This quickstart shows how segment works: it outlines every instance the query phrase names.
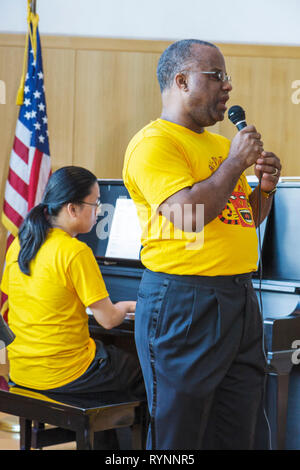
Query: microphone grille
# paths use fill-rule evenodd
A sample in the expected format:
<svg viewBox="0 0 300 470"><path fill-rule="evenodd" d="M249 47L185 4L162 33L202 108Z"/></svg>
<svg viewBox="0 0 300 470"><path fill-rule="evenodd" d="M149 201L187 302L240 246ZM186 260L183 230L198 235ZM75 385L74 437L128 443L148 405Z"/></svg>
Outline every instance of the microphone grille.
<svg viewBox="0 0 300 470"><path fill-rule="evenodd" d="M228 111L228 117L233 124L236 124L241 121L245 120L245 112L242 107L238 105L233 105Z"/></svg>

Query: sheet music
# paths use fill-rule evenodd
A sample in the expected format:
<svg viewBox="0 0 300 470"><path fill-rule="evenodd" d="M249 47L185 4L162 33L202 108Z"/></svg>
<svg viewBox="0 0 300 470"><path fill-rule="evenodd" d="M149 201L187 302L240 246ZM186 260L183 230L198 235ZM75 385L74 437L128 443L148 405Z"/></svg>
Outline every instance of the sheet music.
<svg viewBox="0 0 300 470"><path fill-rule="evenodd" d="M111 227L110 234L106 251L105 257L110 258L117 258L138 260L141 246L141 230L134 202L130 199L124 198L118 198L116 204Z"/></svg>

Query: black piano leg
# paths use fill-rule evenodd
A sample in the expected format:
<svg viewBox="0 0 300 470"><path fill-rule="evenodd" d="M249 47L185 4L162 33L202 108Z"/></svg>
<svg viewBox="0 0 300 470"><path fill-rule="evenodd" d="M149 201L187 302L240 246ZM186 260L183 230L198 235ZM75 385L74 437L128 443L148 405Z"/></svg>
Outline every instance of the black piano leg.
<svg viewBox="0 0 300 470"><path fill-rule="evenodd" d="M91 431L89 424L85 426L81 429L76 431L76 436L77 450L92 450L94 446L94 433L95 432Z"/></svg>
<svg viewBox="0 0 300 470"><path fill-rule="evenodd" d="M20 417L19 419L20 427L20 450L29 450L31 449L32 429L32 421L28 419Z"/></svg>
<svg viewBox="0 0 300 470"><path fill-rule="evenodd" d="M271 434L272 450L285 450L286 429L288 402L289 374L276 374L272 373L268 375L267 390L267 414L271 430Z"/></svg>
<svg viewBox="0 0 300 470"><path fill-rule="evenodd" d="M289 375L279 375L278 378L278 430L277 434L278 438L278 449L284 450L286 446L286 425L287 421L288 401L289 377Z"/></svg>

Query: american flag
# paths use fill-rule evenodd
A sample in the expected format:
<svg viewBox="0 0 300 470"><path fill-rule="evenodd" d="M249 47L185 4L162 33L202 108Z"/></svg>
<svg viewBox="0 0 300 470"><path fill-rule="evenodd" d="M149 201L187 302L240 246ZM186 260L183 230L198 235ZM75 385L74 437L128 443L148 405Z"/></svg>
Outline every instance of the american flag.
<svg viewBox="0 0 300 470"><path fill-rule="evenodd" d="M45 95L44 88L44 80L40 40L38 27L36 33L36 55L29 34L28 41L27 71L24 88L24 96L23 103L20 108L10 160L9 172L6 184L2 216L2 222L8 231L6 250L18 233L18 230L28 212L41 201L45 187L51 173L51 168ZM6 307L6 297L2 292L1 307L3 316L7 318Z"/></svg>

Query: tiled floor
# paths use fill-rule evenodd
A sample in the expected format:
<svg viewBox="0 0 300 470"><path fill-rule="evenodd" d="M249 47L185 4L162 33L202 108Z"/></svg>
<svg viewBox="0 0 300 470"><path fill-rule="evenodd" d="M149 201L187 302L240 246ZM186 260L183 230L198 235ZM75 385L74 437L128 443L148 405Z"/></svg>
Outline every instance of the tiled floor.
<svg viewBox="0 0 300 470"><path fill-rule="evenodd" d="M4 426L14 427L18 427L18 419L13 416L2 413L0 413L0 450L19 450L19 433L15 432L5 431L1 429ZM44 449L51 450L76 450L76 442L71 442L69 443L52 446L48 447Z"/></svg>

